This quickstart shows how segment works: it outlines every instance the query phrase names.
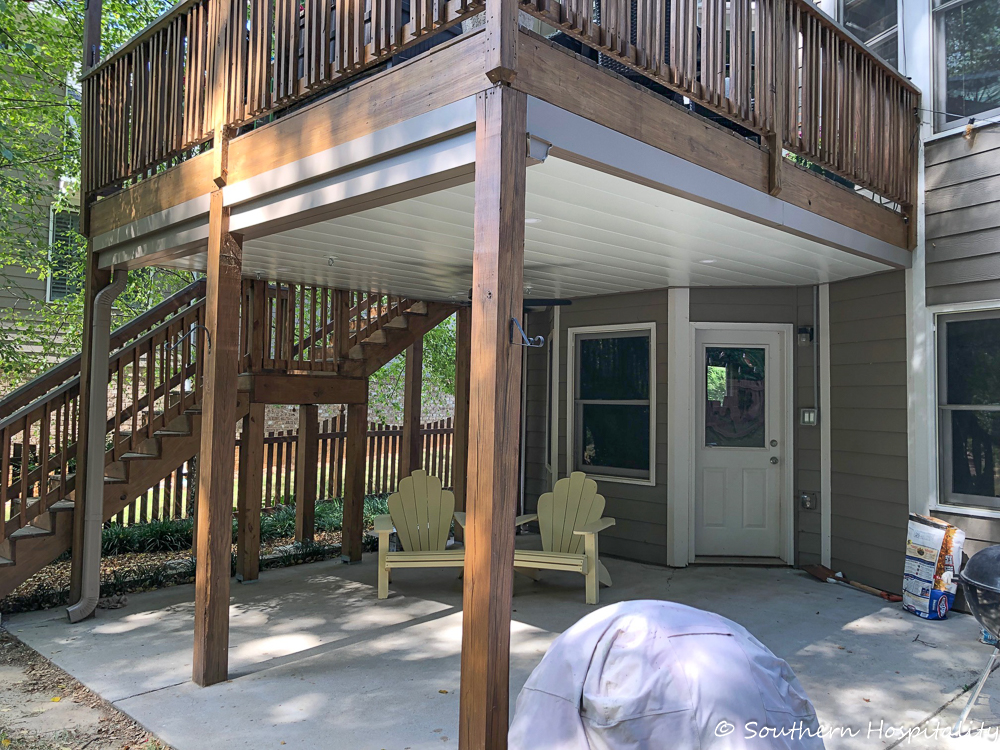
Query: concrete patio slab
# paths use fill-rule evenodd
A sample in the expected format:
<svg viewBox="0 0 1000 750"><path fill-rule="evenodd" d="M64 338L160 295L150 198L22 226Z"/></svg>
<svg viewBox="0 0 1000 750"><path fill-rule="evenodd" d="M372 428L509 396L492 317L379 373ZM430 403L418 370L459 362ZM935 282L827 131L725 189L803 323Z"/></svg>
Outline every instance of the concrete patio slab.
<svg viewBox="0 0 1000 750"><path fill-rule="evenodd" d="M362 564L351 566L328 562L264 572L258 584L232 587L230 655L231 680L205 690L190 683L193 585L131 596L125 609L98 612L97 619L69 626L60 610L14 616L6 626L17 636L179 750L210 748L388 748L456 748L461 634L461 583L453 570L407 570L396 572L389 600L377 601L374 559L368 555ZM827 748L953 747L960 748L998 747L1000 691L988 683L972 717L994 732L950 740L943 735L965 703L963 692L985 665L991 649L977 642L978 628L973 618L955 613L945 622L925 622L878 598L841 586L821 583L794 569L699 566L677 571L607 558L615 587L602 590L602 605L625 599L667 599L714 611L741 623L795 669L830 732ZM585 604L582 577L551 572L539 583L516 577L511 665L511 702L555 636L594 609ZM899 727L922 733L901 735ZM928 736L937 721L943 730Z"/></svg>

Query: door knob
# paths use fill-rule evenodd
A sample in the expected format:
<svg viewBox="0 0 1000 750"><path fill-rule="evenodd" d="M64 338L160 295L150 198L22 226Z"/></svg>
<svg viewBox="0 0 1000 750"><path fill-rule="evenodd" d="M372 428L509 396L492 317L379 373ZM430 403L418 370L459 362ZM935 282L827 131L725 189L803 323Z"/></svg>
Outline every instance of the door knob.
<svg viewBox="0 0 1000 750"><path fill-rule="evenodd" d="M770 463L773 464L777 464L779 461L780 460L776 457L772 456L770 459Z"/></svg>

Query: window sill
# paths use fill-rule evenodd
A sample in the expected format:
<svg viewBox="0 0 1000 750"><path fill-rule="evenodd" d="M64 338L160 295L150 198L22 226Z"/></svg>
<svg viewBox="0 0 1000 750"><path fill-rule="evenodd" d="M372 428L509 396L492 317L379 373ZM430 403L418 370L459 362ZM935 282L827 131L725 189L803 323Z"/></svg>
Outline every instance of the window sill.
<svg viewBox="0 0 1000 750"><path fill-rule="evenodd" d="M944 504L939 503L930 507L931 514L937 512L948 513L965 516L1000 520L1000 509L979 508L967 506Z"/></svg>
<svg viewBox="0 0 1000 750"><path fill-rule="evenodd" d="M643 479L623 477L619 477L600 474L588 473L584 471L589 479L594 479L597 483L605 482L643 486L656 486L655 477L651 477L647 479Z"/></svg>

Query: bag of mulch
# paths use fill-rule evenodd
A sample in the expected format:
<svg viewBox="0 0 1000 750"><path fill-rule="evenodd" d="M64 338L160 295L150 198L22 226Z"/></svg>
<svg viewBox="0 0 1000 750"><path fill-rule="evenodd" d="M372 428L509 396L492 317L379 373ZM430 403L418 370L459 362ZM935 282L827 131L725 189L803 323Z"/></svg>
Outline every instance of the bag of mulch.
<svg viewBox="0 0 1000 750"><path fill-rule="evenodd" d="M903 608L925 619L945 619L954 602L965 534L962 530L939 519L910 513L908 526L903 589Z"/></svg>

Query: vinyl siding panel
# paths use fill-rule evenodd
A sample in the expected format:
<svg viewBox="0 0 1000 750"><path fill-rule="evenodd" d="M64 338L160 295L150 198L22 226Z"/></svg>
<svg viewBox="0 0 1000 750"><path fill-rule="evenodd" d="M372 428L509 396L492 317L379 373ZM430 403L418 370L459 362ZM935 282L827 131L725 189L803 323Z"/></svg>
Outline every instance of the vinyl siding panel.
<svg viewBox="0 0 1000 750"><path fill-rule="evenodd" d="M666 510L667 456L666 408L667 400L667 294L664 289L634 293L577 299L560 310L559 403L559 477L566 477L571 468L567 455L567 378L570 371L567 361L568 328L620 324L656 323L655 377L656 383L655 426L655 486L631 484L602 480L595 476L601 493L607 498L606 515L616 518L616 525L601 533L601 553L656 564L666 564L667 515Z"/></svg>
<svg viewBox="0 0 1000 750"><path fill-rule="evenodd" d="M960 136L929 143L925 148L926 271L927 305L995 300L1000 299L1000 141L994 132L980 132L971 142Z"/></svg>
<svg viewBox="0 0 1000 750"><path fill-rule="evenodd" d="M830 286L831 412L831 554L833 567L851 578L892 592L901 589L908 507L905 281L904 272L899 271L835 283Z"/></svg>

